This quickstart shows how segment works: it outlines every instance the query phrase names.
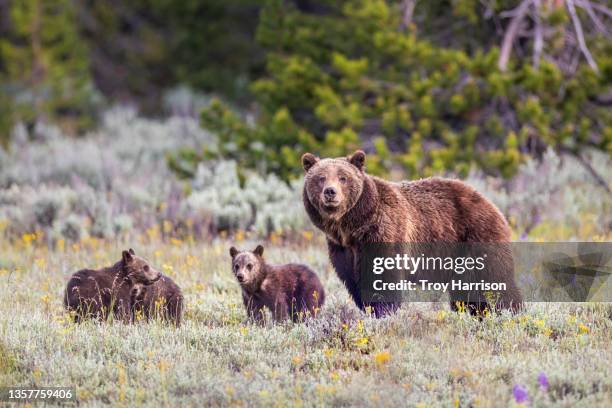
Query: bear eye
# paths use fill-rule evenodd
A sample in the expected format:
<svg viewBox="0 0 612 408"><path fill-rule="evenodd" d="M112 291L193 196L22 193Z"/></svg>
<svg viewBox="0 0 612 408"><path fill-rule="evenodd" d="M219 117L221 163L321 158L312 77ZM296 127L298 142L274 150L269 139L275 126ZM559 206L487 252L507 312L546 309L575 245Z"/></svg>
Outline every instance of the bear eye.
<svg viewBox="0 0 612 408"><path fill-rule="evenodd" d="M345 176L340 176L339 179L341 183L346 183L347 181L347 177Z"/></svg>
<svg viewBox="0 0 612 408"><path fill-rule="evenodd" d="M252 270L253 265L250 263L248 265L247 263L247 268L249 271Z"/></svg>
<svg viewBox="0 0 612 408"><path fill-rule="evenodd" d="M326 178L325 176L319 176L319 182L323 183L324 181L325 183Z"/></svg>
<svg viewBox="0 0 612 408"><path fill-rule="evenodd" d="M239 267L239 265L237 264L235 264L233 269L236 271L238 271Z"/></svg>
<svg viewBox="0 0 612 408"><path fill-rule="evenodd" d="M149 271L149 267L148 265L144 265L143 269L144 269L145 272L148 272Z"/></svg>

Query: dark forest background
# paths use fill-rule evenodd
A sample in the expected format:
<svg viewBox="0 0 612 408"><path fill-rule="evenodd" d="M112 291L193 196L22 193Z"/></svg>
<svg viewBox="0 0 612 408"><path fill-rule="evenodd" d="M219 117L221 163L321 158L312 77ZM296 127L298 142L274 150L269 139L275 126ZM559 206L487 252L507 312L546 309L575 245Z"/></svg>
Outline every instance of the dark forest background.
<svg viewBox="0 0 612 408"><path fill-rule="evenodd" d="M6 148L16 122L31 127L41 121L55 124L76 138L94 128L102 111L115 103L136 105L143 116L167 116L162 95L180 85L212 97L201 115L201 125L216 135L219 144L181 150L167 157L171 167L180 176L192 176L198 162L214 157L237 159L241 164L291 179L298 171L301 152L314 151L322 155L341 155L360 146L370 153L369 170L380 175L396 170L414 176L448 171L464 174L475 166L491 174L511 177L526 156L539 157L549 147L578 158L589 169L589 162L580 156L586 147L612 152L612 6L607 0L442 0L438 1L328 0L262 1L228 0L104 0L0 0L0 139Z"/></svg>

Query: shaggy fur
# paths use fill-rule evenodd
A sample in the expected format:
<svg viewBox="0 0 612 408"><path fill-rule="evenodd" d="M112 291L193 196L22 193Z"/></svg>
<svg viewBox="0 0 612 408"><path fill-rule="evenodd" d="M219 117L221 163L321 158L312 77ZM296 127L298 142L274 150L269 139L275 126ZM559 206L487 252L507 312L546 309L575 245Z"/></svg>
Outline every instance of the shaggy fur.
<svg viewBox="0 0 612 408"><path fill-rule="evenodd" d="M257 321L262 321L264 306L270 310L274 319L278 321L290 318L295 322L311 317L316 317L318 311L324 302L325 296L324 290L318 277L309 267L299 264L271 265L266 263L263 257L263 248L260 244L253 252L247 251L241 252L233 247L229 249L232 260L232 271L241 285L243 300L249 317Z"/></svg>
<svg viewBox="0 0 612 408"><path fill-rule="evenodd" d="M156 282L148 286L144 285L138 285L133 288L131 294L131 300L135 313L140 313L148 320L152 318L160 318L164 321L171 322L178 327L181 323L183 308L183 296L180 288L172 279L162 273L160 279Z"/></svg>
<svg viewBox="0 0 612 408"><path fill-rule="evenodd" d="M305 172L303 199L306 211L314 225L326 234L330 259L339 277L345 285L356 304L363 309L367 306L362 302L359 285L360 277L360 256L364 245L374 243L433 243L437 242L506 243L510 241L510 230L504 217L494 205L471 187L458 180L434 178L394 183L369 175L365 171L365 152L359 151L348 157L320 159L309 153L303 154L302 161ZM497 306L515 309L523 303L520 293L515 284L511 266L512 260L509 250L502 250L496 255L503 268L489 268L487 279L493 282L502 281L507 283L507 290ZM397 308L397 304L383 303L372 303L377 317ZM482 299L470 306L472 310L480 311L487 303ZM456 295L451 293L451 306L456 307Z"/></svg>
<svg viewBox="0 0 612 408"><path fill-rule="evenodd" d="M105 320L112 315L116 318L125 322L132 322L133 312L131 295L134 288L140 286L145 287L154 283L161 278L161 274L144 259L136 255L132 248L127 251L123 251L121 260L112 266L98 270L84 269L73 274L67 285L64 298L64 304L67 310L73 312L75 321L79 322L86 318L94 318Z"/></svg>

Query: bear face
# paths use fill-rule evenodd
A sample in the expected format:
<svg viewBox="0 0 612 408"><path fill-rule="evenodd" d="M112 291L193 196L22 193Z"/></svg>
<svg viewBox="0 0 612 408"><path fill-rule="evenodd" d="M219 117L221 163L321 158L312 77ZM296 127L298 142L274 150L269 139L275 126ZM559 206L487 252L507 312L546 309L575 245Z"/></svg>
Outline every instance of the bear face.
<svg viewBox="0 0 612 408"><path fill-rule="evenodd" d="M302 157L302 162L305 173L305 179L304 190L309 200L318 211L322 217L334 220L339 220L345 214L354 207L361 196L366 175L364 171L365 155L363 151L358 150L352 156L337 158L327 158L322 160L310 153L305 153Z"/></svg>
<svg viewBox="0 0 612 408"><path fill-rule="evenodd" d="M129 278L134 285L142 284L143 285L150 285L152 284L161 278L161 273L154 268L143 258L136 255L134 250L130 248L129 250L124 250L122 253L122 258L124 267L123 270L125 276Z"/></svg>
<svg viewBox="0 0 612 408"><path fill-rule="evenodd" d="M245 251L241 252L234 247L230 247L230 254L232 258L232 270L236 278L242 287L247 288L253 288L261 282L263 274L264 262L262 258L263 252L263 246L258 245L254 251Z"/></svg>

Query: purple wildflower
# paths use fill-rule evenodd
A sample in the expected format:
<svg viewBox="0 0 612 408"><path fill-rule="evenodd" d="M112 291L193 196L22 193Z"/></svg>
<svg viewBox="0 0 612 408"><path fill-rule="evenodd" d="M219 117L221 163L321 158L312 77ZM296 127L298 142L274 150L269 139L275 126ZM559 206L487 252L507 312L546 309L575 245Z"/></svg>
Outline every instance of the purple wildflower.
<svg viewBox="0 0 612 408"><path fill-rule="evenodd" d="M540 389L544 391L547 391L549 386L549 382L547 377L544 372L541 372L538 377L538 382L540 386Z"/></svg>
<svg viewBox="0 0 612 408"><path fill-rule="evenodd" d="M528 402L528 396L527 389L521 385L517 384L516 384L513 389L513 393L515 401L520 404Z"/></svg>

